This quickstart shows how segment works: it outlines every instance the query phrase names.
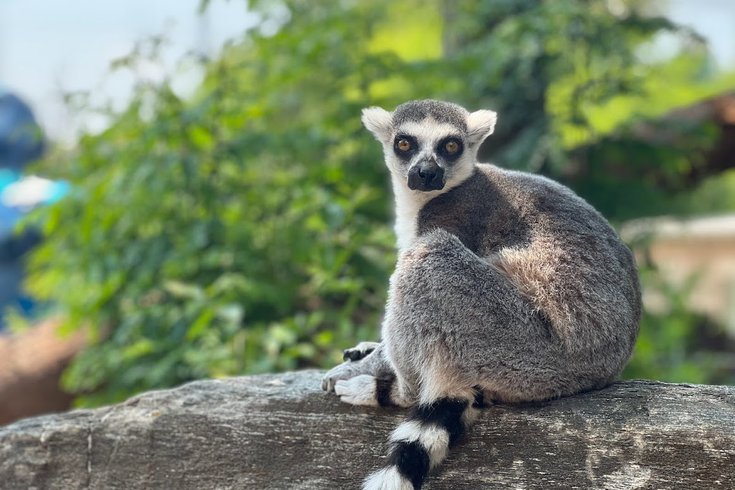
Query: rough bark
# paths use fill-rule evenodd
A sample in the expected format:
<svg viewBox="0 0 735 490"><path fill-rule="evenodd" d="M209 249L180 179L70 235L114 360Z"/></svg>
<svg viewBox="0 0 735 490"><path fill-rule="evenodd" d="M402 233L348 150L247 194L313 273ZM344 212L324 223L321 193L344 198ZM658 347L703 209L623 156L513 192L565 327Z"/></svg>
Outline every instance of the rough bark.
<svg viewBox="0 0 735 490"><path fill-rule="evenodd" d="M194 382L176 389L146 393L115 406L28 419L0 429L0 487L5 489L26 488L171 489L340 489L357 488L363 476L381 464L386 450L385 438L402 417L401 411L353 407L339 403L333 395L326 395L319 389L320 372L304 372ZM735 387L699 386L638 381L616 383L603 390L543 403L519 406L497 405L486 409L471 433L457 446L425 487L429 489L523 488L528 489L732 488L735 477Z"/></svg>

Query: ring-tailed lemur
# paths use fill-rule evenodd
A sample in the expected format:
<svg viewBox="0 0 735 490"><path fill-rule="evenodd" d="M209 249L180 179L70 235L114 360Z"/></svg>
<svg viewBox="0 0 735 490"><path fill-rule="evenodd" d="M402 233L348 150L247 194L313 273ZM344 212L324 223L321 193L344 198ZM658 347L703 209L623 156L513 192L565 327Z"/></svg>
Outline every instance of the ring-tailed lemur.
<svg viewBox="0 0 735 490"><path fill-rule="evenodd" d="M412 408L408 417L390 436L391 448L386 467L367 478L364 489L419 489L429 471L439 463L476 415L483 399L507 402L538 401L605 386L623 369L635 342L641 310L639 282L633 255L598 211L565 187L545 178L476 162L479 144L493 131L497 114L486 109L470 113L456 104L426 100L403 103L393 113L374 107L363 110L362 122L382 144L395 195L399 260L391 281L380 343L363 343L345 353L346 362L327 372L322 387L339 395L342 401L358 405L395 405Z"/></svg>

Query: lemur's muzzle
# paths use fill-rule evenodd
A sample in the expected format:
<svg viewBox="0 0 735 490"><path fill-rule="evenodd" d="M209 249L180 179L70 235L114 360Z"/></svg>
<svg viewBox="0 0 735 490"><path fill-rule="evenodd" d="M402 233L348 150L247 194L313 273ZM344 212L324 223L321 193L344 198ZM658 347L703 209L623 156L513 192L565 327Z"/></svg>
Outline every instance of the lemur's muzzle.
<svg viewBox="0 0 735 490"><path fill-rule="evenodd" d="M413 190L427 191L436 190L441 190L444 186L444 169L439 166L434 158L419 162L409 169L408 176L408 187Z"/></svg>

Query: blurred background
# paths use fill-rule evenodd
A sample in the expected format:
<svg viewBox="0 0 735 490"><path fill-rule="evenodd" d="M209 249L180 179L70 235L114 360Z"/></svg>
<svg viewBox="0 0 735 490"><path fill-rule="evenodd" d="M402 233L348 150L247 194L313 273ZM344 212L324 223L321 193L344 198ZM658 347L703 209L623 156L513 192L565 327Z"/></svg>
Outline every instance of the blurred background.
<svg viewBox="0 0 735 490"><path fill-rule="evenodd" d="M645 311L638 344L624 377L695 383L735 384L735 3L729 0L538 0L430 1L181 0L49 3L38 0L3 0L0 11L0 423L47 411L117 402L143 390L173 386L193 379L335 365L345 347L377 337L389 277L395 260L391 191L380 148L360 125L360 108L374 104L390 109L408 99L435 98L455 101L471 109L490 108L500 113L496 132L481 149L482 158L502 166L544 174L568 185L608 217L637 254L644 288Z"/></svg>

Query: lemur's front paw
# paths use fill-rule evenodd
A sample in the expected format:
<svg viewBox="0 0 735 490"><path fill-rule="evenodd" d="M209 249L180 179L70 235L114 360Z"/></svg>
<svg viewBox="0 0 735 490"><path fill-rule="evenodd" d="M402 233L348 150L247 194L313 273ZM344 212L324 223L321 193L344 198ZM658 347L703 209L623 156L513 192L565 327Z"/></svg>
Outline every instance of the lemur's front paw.
<svg viewBox="0 0 735 490"><path fill-rule="evenodd" d="M361 342L354 347L344 350L343 357L343 361L357 361L362 359L374 351L378 347L379 343L377 342Z"/></svg>
<svg viewBox="0 0 735 490"><path fill-rule="evenodd" d="M360 362L370 354L379 346L379 342L362 342L354 347L344 351L344 356L345 362L335 367L326 373L322 380L322 389L328 392L334 391L335 382L342 380L347 380L366 373L368 370L365 364Z"/></svg>
<svg viewBox="0 0 735 490"><path fill-rule="evenodd" d="M359 363L349 361L338 365L327 372L322 379L321 387L325 391L330 392L334 391L334 388L337 381L350 379L361 374L359 367Z"/></svg>

